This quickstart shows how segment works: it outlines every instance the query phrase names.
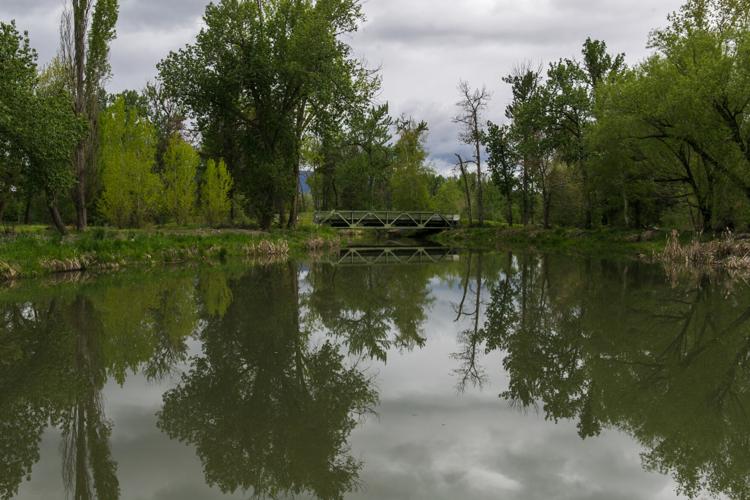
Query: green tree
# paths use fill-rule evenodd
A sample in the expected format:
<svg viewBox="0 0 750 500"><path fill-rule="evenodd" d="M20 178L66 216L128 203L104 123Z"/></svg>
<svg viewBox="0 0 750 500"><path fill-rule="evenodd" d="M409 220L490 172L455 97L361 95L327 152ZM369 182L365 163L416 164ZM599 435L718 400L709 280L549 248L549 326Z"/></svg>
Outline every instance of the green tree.
<svg viewBox="0 0 750 500"><path fill-rule="evenodd" d="M510 85L513 98L510 104L506 107L505 114L511 122L511 133L514 141L521 168L520 184L521 190L521 215L523 224L528 225L532 222L534 211L535 197L534 193L535 189L533 172L536 159L535 154L536 143L535 139L539 132L539 125L526 110L537 97L541 86L541 78L540 71L527 66L519 66L513 73L503 78L503 81Z"/></svg>
<svg viewBox="0 0 750 500"><path fill-rule="evenodd" d="M750 108L746 97L750 86L750 71L747 62L750 57L750 27L747 22L747 5L743 2L724 0L690 1L669 17L670 25L653 33L650 45L657 50L656 54L643 64L633 78L631 100L620 102L631 109L627 115L634 119L644 148L650 152L648 159L658 166L665 165L658 181L673 185L673 196L688 196L689 205L694 205L699 209L704 229L721 228L745 223L740 210L723 208L734 199L747 206L750 195L750 129L747 124Z"/></svg>
<svg viewBox="0 0 750 500"><path fill-rule="evenodd" d="M184 130L187 111L181 105L167 94L160 81L155 83L148 83L142 93L145 104L145 113L156 129L157 137L157 151L156 155L157 171L161 173L164 169L164 157L174 135L181 134Z"/></svg>
<svg viewBox="0 0 750 500"><path fill-rule="evenodd" d="M594 110L596 105L597 89L602 83L615 79L624 68L624 54L613 56L608 53L606 43L588 38L582 48L583 63L568 58L550 65L547 75L548 79L545 86L549 118L549 128L547 135L553 146L557 150L559 159L573 166L578 170L581 179L585 205L585 226L590 229L594 223L594 214L597 207L596 188L591 170L590 153L586 146L587 137L595 120Z"/></svg>
<svg viewBox="0 0 750 500"><path fill-rule="evenodd" d="M430 175L425 163L427 155L424 145L425 136L428 131L427 123L423 121L418 123L411 119L401 118L397 125L399 137L394 149L394 162L391 182L392 202L392 207L397 210L425 210L430 208L429 179Z"/></svg>
<svg viewBox="0 0 750 500"><path fill-rule="evenodd" d="M222 224L226 222L229 216L231 208L231 202L230 195L233 185L233 181L223 160L217 162L209 159L203 177L203 182L201 192L201 208L202 214L208 224L213 226Z"/></svg>
<svg viewBox="0 0 750 500"><path fill-rule="evenodd" d="M335 171L336 192L338 193L340 208L360 209L367 208L374 209L386 206L390 178L392 171L393 153L390 144L393 121L388 112L388 104L352 113L341 134L341 142L332 141L320 142L321 145L339 148L337 167ZM320 172L330 176L332 169L324 169ZM325 156L331 157L335 152L324 152Z"/></svg>
<svg viewBox="0 0 750 500"><path fill-rule="evenodd" d="M643 118L663 108L665 92L671 84L671 75L650 69L647 77L643 69L653 67L654 61L623 73L617 80L598 87L596 114L597 120L587 139L587 146L591 151L589 159L604 213L621 213L624 226L658 225L665 210L676 207L686 201L697 207L709 229L713 216L713 198L711 194L716 178L712 171L703 169L704 164L683 145L656 132ZM695 228L702 226L700 221Z"/></svg>
<svg viewBox="0 0 750 500"><path fill-rule="evenodd" d="M450 179L440 185L436 194L433 199L432 205L436 211L447 214L461 214L464 203L462 190L457 181Z"/></svg>
<svg viewBox="0 0 750 500"><path fill-rule="evenodd" d="M573 179L568 175L559 175L564 163L573 167L578 174L584 198L585 227L592 227L598 206L596 180L592 171L592 157L596 154L589 148L592 144L589 137L596 118L594 113L599 87L613 80L622 73L624 66L624 55L613 56L608 53L606 43L588 38L582 47L583 63L570 59L562 59L549 65L546 74L528 67L521 67L503 80L512 86L513 100L506 110L506 116L512 121L506 129L490 123L485 139L496 184L508 196L512 191L514 179L513 163L520 164L521 172L522 217L524 224L530 224L533 213L534 196L538 193L542 203L543 225L549 228L554 197L567 187L559 184Z"/></svg>
<svg viewBox="0 0 750 500"><path fill-rule="evenodd" d="M350 55L352 50L342 37L356 30L363 17L360 4L355 0L269 0L254 2L223 0L206 8L204 26L195 43L169 55L159 66L161 79L168 93L188 109L203 137L203 150L210 156L223 158L262 227L270 227L274 212L282 215L289 209L288 226L296 224L301 154L305 133L321 122L334 122L354 108L366 106L378 80Z"/></svg>
<svg viewBox="0 0 750 500"><path fill-rule="evenodd" d="M53 79L39 79L37 74L36 53L30 46L28 35L19 33L14 23L0 23L0 154L0 162L6 182L19 182L29 191L44 192L52 220L59 232L65 233L66 229L57 207L58 198L73 184L67 164L74 147L85 131L85 127L70 110L67 92ZM8 192L21 186L8 186Z"/></svg>
<svg viewBox="0 0 750 500"><path fill-rule="evenodd" d="M21 182L24 159L23 147L19 142L19 108L14 109L14 105L22 100L30 100L36 77L36 53L31 47L28 35L19 33L14 22L0 24L0 105L0 153L1 171L0 186L0 216L13 196L14 191Z"/></svg>
<svg viewBox="0 0 750 500"><path fill-rule="evenodd" d="M546 82L540 73L527 68L524 73L509 76L505 80L513 86L514 101L506 108L506 115L513 120L503 143L492 144L495 153L510 154L510 160L515 156L520 159L522 166L522 211L524 225L530 224L532 218L534 198L538 194L541 199L543 224L546 229L550 227L550 211L555 190L552 181L555 162L561 153L556 140L556 127L552 113L555 94L552 75L555 68L554 64L549 71L550 76ZM512 148L505 152L501 149L511 144ZM496 142L503 138L495 137Z"/></svg>
<svg viewBox="0 0 750 500"><path fill-rule="evenodd" d="M103 185L103 191L99 200L99 209L107 220L119 227L140 227L151 220L158 212L162 198L162 184L160 178L153 170L155 161L156 139L153 127L143 116L139 116L135 108L127 109L123 98L119 98L101 114L101 144L100 157Z"/></svg>
<svg viewBox="0 0 750 500"><path fill-rule="evenodd" d="M518 160L509 125L499 126L489 121L484 139L488 156L488 165L493 183L497 186L505 198L506 204L506 220L509 225L513 225L513 197L518 184Z"/></svg>
<svg viewBox="0 0 750 500"><path fill-rule="evenodd" d="M115 28L118 17L118 0L67 0L61 23L61 50L62 60L68 71L69 79L68 83L76 115L88 123L88 133L80 141L76 149L73 162L73 170L77 181L73 195L77 216L77 226L79 230L85 230L88 223L87 179L95 170L94 166L97 157L95 149L100 109L98 100L104 82L110 74L109 55L109 45L116 35Z"/></svg>
<svg viewBox="0 0 750 500"><path fill-rule="evenodd" d="M164 185L163 202L166 213L180 224L184 224L189 221L194 212L196 200L197 188L196 181L197 169L200 162L199 155L192 146L176 134L170 139L163 157L163 172L162 177Z"/></svg>

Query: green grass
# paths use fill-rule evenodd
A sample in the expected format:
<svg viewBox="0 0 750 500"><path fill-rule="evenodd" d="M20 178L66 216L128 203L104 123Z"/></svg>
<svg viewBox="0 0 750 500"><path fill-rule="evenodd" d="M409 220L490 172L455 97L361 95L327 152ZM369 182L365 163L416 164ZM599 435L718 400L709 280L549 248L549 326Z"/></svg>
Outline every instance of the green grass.
<svg viewBox="0 0 750 500"><path fill-rule="evenodd" d="M169 263L193 260L213 260L246 255L248 245L265 240L274 242L287 241L291 255L305 253L308 240L319 238L328 241L339 239L339 234L329 229L304 225L294 230L278 230L267 232L233 229L214 230L203 228L168 227L139 230L120 230L96 227L82 233L75 233L62 237L43 226L18 226L13 233L0 236L0 262L7 264L21 277L31 277L54 273L55 263L84 259L87 263L87 268L107 268L143 264Z"/></svg>
<svg viewBox="0 0 750 500"><path fill-rule="evenodd" d="M587 230L566 228L545 229L517 226L511 227L499 224L492 224L482 228L477 227L456 229L439 234L434 239L439 243L467 249L492 250L523 246L548 251L558 251L570 253L604 253L618 255L636 255L641 254L650 255L655 252L661 252L666 244L668 231L653 231L649 234L645 231L631 231L608 229Z"/></svg>
<svg viewBox="0 0 750 500"><path fill-rule="evenodd" d="M45 226L16 226L12 232L0 236L0 278L41 276L58 272L72 261L73 268L78 260L85 260L87 269L105 269L141 265L151 266L190 261L214 261L247 255L247 247L265 240L277 243L283 240L287 243L291 256L301 256L307 253L307 243L312 240L336 241L342 237L362 239L372 236L366 232L356 237L333 229L314 226L309 220L302 220L302 224L295 230L276 230L267 232L230 228L217 230L196 226L167 226L138 230L120 230L96 226L83 233L75 233L62 237ZM441 233L432 238L438 243L464 249L497 250L516 247L535 248L545 251L588 254L595 253L614 255L649 255L663 250L667 239L667 231L654 231L643 241L644 232L601 229L587 231L579 229L561 228L547 230L489 223L486 227L461 228ZM681 238L687 241L692 237L686 234Z"/></svg>

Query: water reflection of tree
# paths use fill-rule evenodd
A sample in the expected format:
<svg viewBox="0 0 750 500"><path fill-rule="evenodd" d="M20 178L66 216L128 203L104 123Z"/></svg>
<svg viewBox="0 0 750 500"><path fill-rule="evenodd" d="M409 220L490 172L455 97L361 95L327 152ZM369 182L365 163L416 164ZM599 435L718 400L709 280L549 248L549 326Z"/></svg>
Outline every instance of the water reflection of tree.
<svg viewBox="0 0 750 500"><path fill-rule="evenodd" d="M747 413L750 391L750 289L738 286L730 293L719 284L706 281L674 287L659 279L654 270L636 263L618 264L589 260L582 266L556 265L552 258L519 257L518 271L508 274L493 290L484 336L487 347L507 352L503 363L510 376L510 386L503 396L522 406L540 404L549 419L576 418L582 438L596 435L606 426L628 431L649 449L642 455L647 468L674 475L682 492L694 497L702 491L738 498L750 497L750 423Z"/></svg>
<svg viewBox="0 0 750 500"><path fill-rule="evenodd" d="M37 291L0 302L0 354L0 498L12 497L37 460L42 431L51 423L62 430L63 478L71 498L119 498L116 462L109 446L113 426L103 409L101 391L108 379L123 383L130 372L143 372L151 379L159 379L185 358L187 335L196 331L204 343L204 355L191 361L191 370L176 389L168 393L158 423L171 436L195 445L205 468L207 481L226 491L244 490L271 496L308 492L322 498L339 498L355 487L361 464L347 454L347 438L361 415L372 409L377 397L368 379L344 358L350 352L382 358L391 346L407 348L423 344L422 325L430 300L428 281L432 273L424 268L361 269L337 275L330 267L314 267L308 275L308 292L300 294L298 267L292 264L257 268L230 277L221 271L201 272L197 280L191 277L158 280L130 278L106 280L50 291ZM316 345L307 327L315 324L331 335Z"/></svg>
<svg viewBox="0 0 750 500"><path fill-rule="evenodd" d="M426 313L432 302L428 282L435 272L431 266L386 266L340 267L322 264L313 266L307 279L311 288L304 301L311 314L308 320L312 323L319 322L327 334L343 340L349 352L357 355L362 354L384 361L390 348L410 349L423 346L425 342L422 326L426 318Z"/></svg>
<svg viewBox="0 0 750 500"><path fill-rule="evenodd" d="M49 420L59 421L61 409L68 406L72 389L67 382L73 372L68 362L74 352L74 347L67 336L60 335L58 326L61 321L60 300L52 300L47 303L17 303L2 306L2 327L0 334L2 355L0 359L0 498L13 498L23 478L29 475L32 467L39 459L39 442Z"/></svg>
<svg viewBox="0 0 750 500"><path fill-rule="evenodd" d="M226 492L249 491L259 497L309 493L321 498L340 498L356 486L360 463L347 454L347 439L358 418L375 404L376 394L362 373L345 365L343 354L330 341L314 348L309 334L300 324L298 271L294 264L253 268L233 284L234 300L222 315L210 318L201 334L204 353L191 361L191 367L178 386L164 395L164 406L159 415L159 426L172 437L195 446L203 465L207 482Z"/></svg>
<svg viewBox="0 0 750 500"><path fill-rule="evenodd" d="M74 388L70 405L62 411L61 420L63 439L63 477L65 488L77 500L86 500L94 498L118 498L120 492L115 463L111 455L110 443L111 425L107 420L102 407L101 390L107 379L107 364L104 358L102 330L93 305L88 299L78 295L66 309L63 324L68 326L74 345L74 354L72 359Z"/></svg>
<svg viewBox="0 0 750 500"><path fill-rule="evenodd" d="M20 297L0 303L0 432L0 498L10 498L16 494L23 478L29 476L32 467L39 459L39 445L43 431L50 423L63 431L63 479L69 495L77 499L100 498L119 498L119 485L109 443L111 427L102 407L101 391L109 376L122 381L128 371L144 370L152 377L158 377L170 368L170 364L184 356L184 339L193 330L196 313L189 286L179 280L163 280L146 285L129 283L91 285L48 292L35 291L30 298Z"/></svg>
<svg viewBox="0 0 750 500"><path fill-rule="evenodd" d="M482 307L483 275L484 256L480 253L476 255L470 253L465 257L466 269L462 283L462 295L459 303L455 305L456 313L455 323L461 322L465 318L470 321L471 327L458 333L458 342L462 346L462 350L453 354L452 358L459 361L462 365L454 371L459 376L458 390L463 392L469 383L475 386L482 386L486 381L486 374L478 361L479 349L485 336L484 330L480 328Z"/></svg>

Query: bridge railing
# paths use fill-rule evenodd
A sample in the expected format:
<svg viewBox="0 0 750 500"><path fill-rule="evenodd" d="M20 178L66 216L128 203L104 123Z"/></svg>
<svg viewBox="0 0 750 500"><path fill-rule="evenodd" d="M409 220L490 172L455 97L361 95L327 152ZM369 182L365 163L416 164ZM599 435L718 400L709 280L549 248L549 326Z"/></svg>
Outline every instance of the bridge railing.
<svg viewBox="0 0 750 500"><path fill-rule="evenodd" d="M342 228L370 228L374 229L381 228L388 229L392 228L439 229L445 229L455 227L460 224L460 215L421 211L332 211L328 212L316 212L313 219L316 224Z"/></svg>
<svg viewBox="0 0 750 500"><path fill-rule="evenodd" d="M460 259L458 252L450 248L442 247L349 247L341 250L338 255L333 256L329 262L335 265L344 266L380 265L407 264L432 264L440 262L454 262Z"/></svg>

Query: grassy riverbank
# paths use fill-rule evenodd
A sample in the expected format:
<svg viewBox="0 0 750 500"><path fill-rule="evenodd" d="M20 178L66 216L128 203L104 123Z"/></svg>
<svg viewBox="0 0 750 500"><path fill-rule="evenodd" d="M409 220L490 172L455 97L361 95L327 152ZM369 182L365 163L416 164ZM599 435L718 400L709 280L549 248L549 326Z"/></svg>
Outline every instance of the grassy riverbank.
<svg viewBox="0 0 750 500"><path fill-rule="evenodd" d="M472 250L499 250L511 248L534 248L547 252L563 252L569 254L623 256L663 263L673 276L685 272L702 274L720 272L726 272L734 276L750 277L750 234L735 234L728 231L715 235L687 232L681 234L676 231L663 230L628 231L603 229L589 230L562 228L546 230L535 228L498 226L494 227L456 229L439 234L434 239L441 244Z"/></svg>
<svg viewBox="0 0 750 500"><path fill-rule="evenodd" d="M293 231L277 230L266 232L243 229L216 229L180 227L162 227L139 230L119 230L108 228L93 228L83 233L73 233L63 238L45 226L16 226L13 231L0 234L0 281L85 270L95 271L114 270L126 267L178 264L185 262L216 262L231 257L262 259L286 258L324 251L370 237L370 233L356 234L305 224ZM638 257L669 262L710 262L712 267L738 267L750 263L750 247L745 241L703 238L699 242L689 233L672 240L668 231L650 230L646 231L588 230L564 228L550 229L497 226L481 228L462 228L444 232L432 237L433 241L443 245L470 250L502 250L511 248L534 248L542 251L575 254L600 254Z"/></svg>
<svg viewBox="0 0 750 500"><path fill-rule="evenodd" d="M322 250L340 245L343 235L330 229L307 226L291 231L280 230L269 232L235 229L177 228L160 228L140 230L120 230L105 228L93 228L83 233L75 233L61 237L44 226L18 226L13 231L0 236L0 280L40 276L68 271L116 269L136 265L176 264L189 261L207 261L220 260L230 257L274 257Z"/></svg>
<svg viewBox="0 0 750 500"><path fill-rule="evenodd" d="M651 230L647 231L597 230L586 230L570 228L549 229L500 226L492 226L480 228L462 228L444 232L434 237L434 241L444 245L475 250L495 250L521 246L535 248L547 251L559 251L569 253L603 253L619 255L651 255L662 252L667 242L668 231Z"/></svg>

